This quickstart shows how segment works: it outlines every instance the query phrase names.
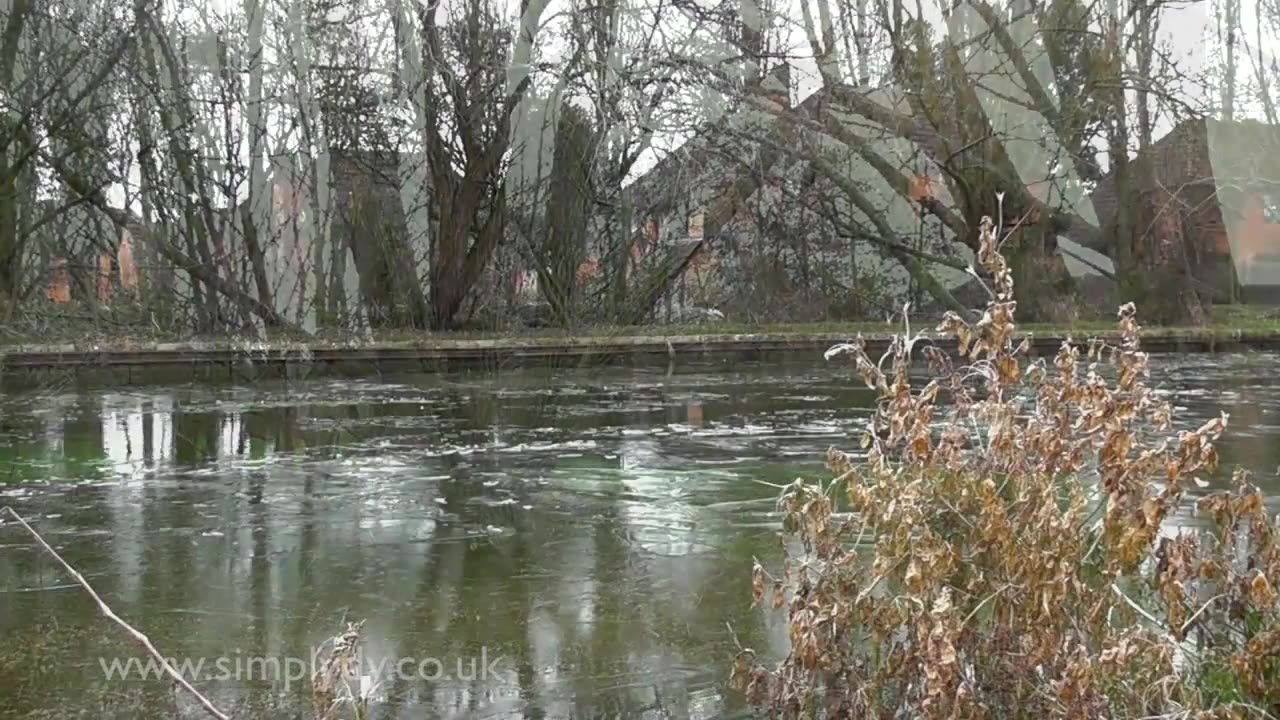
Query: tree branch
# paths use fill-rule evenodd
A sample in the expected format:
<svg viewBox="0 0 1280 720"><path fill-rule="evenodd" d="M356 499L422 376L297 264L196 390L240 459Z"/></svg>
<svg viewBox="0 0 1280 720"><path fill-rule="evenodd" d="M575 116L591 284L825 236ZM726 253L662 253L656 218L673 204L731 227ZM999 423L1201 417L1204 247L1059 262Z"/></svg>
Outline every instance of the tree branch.
<svg viewBox="0 0 1280 720"><path fill-rule="evenodd" d="M131 226L144 228L148 240L166 259L177 267L192 274L215 290L242 306L247 308L269 325L297 331L296 327L261 300L251 297L242 290L174 248L168 243L156 240L152 235L152 231L127 211L109 206L99 190L64 165L56 162L54 168L70 190L107 215L118 228L127 229Z"/></svg>
<svg viewBox="0 0 1280 720"><path fill-rule="evenodd" d="M219 720L230 720L229 716L222 712L206 697L196 689L190 683L156 648L147 636L119 617L105 602L81 574L77 571L56 551L45 540L13 507L6 506L0 509L0 513L6 511L35 539L38 544L60 564L93 599L103 615L128 633L133 639L139 643L173 681L191 694L204 709L208 715Z"/></svg>

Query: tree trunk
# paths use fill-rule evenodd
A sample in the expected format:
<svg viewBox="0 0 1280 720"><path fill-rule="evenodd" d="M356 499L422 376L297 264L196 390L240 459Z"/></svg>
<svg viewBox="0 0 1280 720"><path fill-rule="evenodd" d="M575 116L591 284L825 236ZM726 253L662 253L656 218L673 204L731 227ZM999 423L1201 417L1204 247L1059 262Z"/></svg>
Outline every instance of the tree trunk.
<svg viewBox="0 0 1280 720"><path fill-rule="evenodd" d="M1018 301L1017 314L1021 321L1068 323L1076 320L1075 285L1063 258L1056 248L1056 238L1046 220L1017 227L1001 249L1010 265Z"/></svg>
<svg viewBox="0 0 1280 720"><path fill-rule="evenodd" d="M609 317L621 317L628 301L628 272L634 239L633 234L633 222L634 212L630 196L619 192L621 207L616 225L609 260L608 277L609 297Z"/></svg>
<svg viewBox="0 0 1280 720"><path fill-rule="evenodd" d="M578 270L586 258L586 235L591 203L591 161L594 138L588 118L577 108L567 104L561 108L557 126L545 213L546 218L540 256L536 259L539 265L540 288L561 326L568 327L572 325L577 313Z"/></svg>
<svg viewBox="0 0 1280 720"><path fill-rule="evenodd" d="M16 299L21 290L22 240L18 232L18 207L17 168L11 168L8 162L8 151L4 150L0 152L0 308L6 307Z"/></svg>
<svg viewBox="0 0 1280 720"><path fill-rule="evenodd" d="M431 307L431 328L435 330L450 329L465 297L466 291L464 284L463 269L465 262L468 222L458 222L453 218L453 222L442 222L436 245L436 255L431 265L430 303Z"/></svg>
<svg viewBox="0 0 1280 720"><path fill-rule="evenodd" d="M250 60L248 97L246 103L249 140L249 196L239 209L245 245L250 261L251 271L259 299L264 305L275 306L275 301L267 273L264 248L261 240L270 233L270 210L254 212L264 201L269 209L274 206L273 187L268 183L263 154L267 131L264 123L263 102L263 86L264 63L262 55L264 26L266 10L260 0L245 0L244 9L248 24L248 56ZM235 86L238 82L235 71L227 62L226 52L224 44L219 53L219 69L226 83Z"/></svg>

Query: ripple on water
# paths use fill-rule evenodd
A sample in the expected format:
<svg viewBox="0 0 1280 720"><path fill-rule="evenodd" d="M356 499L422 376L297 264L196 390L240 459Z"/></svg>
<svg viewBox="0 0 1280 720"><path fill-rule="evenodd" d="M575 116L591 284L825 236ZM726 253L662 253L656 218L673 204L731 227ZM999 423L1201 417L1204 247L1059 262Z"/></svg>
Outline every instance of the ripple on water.
<svg viewBox="0 0 1280 720"><path fill-rule="evenodd" d="M170 655L216 656L233 647L304 653L346 618L370 618L368 640L386 652L463 654L484 647L526 663L533 673L489 685L473 701L465 684L408 683L401 715L523 713L534 704L546 716L717 717L735 708L718 690L733 654L724 621L754 647L772 648L773 635L749 609L750 562L776 548L776 488L800 475L824 477L823 454L830 444L856 450L853 434L865 422L869 397L843 365L794 368L745 366L721 373L671 374L623 369L405 378L401 381L316 381L226 389L163 388L111 393L63 393L5 408L10 484L0 484L0 504L10 503L35 516L79 569L108 585L117 609L145 627ZM1280 453L1280 360L1244 354L1153 363L1153 373L1190 427L1226 408L1233 420L1221 447L1224 466L1243 461L1273 490ZM42 645L37 626L55 620L64 633L99 626L91 606L8 594L0 625L14 648L45 647L54 662L78 663L84 644ZM53 712L135 717L75 672L19 678L18 714ZM0 590L48 586L48 565L30 561L6 535ZM261 703L260 689L244 683L219 689L231 700ZM270 717L305 713L307 698L280 700L288 706ZM1186 510L1171 519L1168 530L1204 522ZM103 653L124 652L102 638Z"/></svg>

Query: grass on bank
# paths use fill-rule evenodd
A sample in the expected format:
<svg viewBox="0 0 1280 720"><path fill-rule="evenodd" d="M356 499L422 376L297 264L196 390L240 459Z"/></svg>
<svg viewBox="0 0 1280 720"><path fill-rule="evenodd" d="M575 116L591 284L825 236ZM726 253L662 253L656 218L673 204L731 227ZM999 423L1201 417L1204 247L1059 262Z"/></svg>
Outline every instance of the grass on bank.
<svg viewBox="0 0 1280 720"><path fill-rule="evenodd" d="M268 344L338 347L354 345L385 345L423 347L444 343L505 340L531 344L564 342L567 338L577 342L607 342L623 337L697 337L711 340L720 337L758 335L782 338L825 336L848 338L860 333L870 338L889 336L900 328L900 322L865 321L765 324L722 322L628 326L584 326L580 328L513 328L502 331L469 331L431 332L408 329L384 329L360 334L329 329L311 335L269 331L261 341L238 335L208 335L166 332L139 324L91 322L77 317L62 319L50 317L37 329L18 325L0 326L0 351L55 346L83 349L142 349L159 343L209 347L239 346L247 342L264 342ZM1280 308L1238 305L1214 307L1210 323L1200 326L1163 326L1142 328L1141 337L1231 337L1237 335L1280 335ZM1018 326L1019 330L1038 337L1066 337L1115 336L1115 324L1101 319L1067 324L1032 323Z"/></svg>

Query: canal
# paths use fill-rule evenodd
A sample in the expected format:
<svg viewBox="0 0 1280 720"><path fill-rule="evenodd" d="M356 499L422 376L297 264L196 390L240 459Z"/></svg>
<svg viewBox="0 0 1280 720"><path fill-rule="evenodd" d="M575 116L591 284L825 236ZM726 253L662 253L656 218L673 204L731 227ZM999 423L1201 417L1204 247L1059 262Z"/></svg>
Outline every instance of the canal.
<svg viewBox="0 0 1280 720"><path fill-rule="evenodd" d="M348 620L363 620L365 662L414 660L409 672L386 670L374 692L373 717L616 717L705 719L735 714L742 702L724 688L736 641L766 653L785 652L785 627L749 605L752 558L777 558L776 486L800 476L823 478L822 455L831 444L852 449L873 397L844 365L817 363L724 368L547 370L225 387L194 386L15 392L0 399L0 502L22 513L88 579L119 614L142 629L166 655L201 665L196 684L217 704L241 718L310 717L309 684L289 675L290 660L305 661ZM143 655L18 526L0 526L0 717L146 717L199 713L162 680L110 677L111 664ZM1268 491L1280 492L1280 361L1268 354L1156 357L1153 380L1176 401L1179 424L1194 427L1223 409L1231 414L1217 487L1239 463Z"/></svg>

